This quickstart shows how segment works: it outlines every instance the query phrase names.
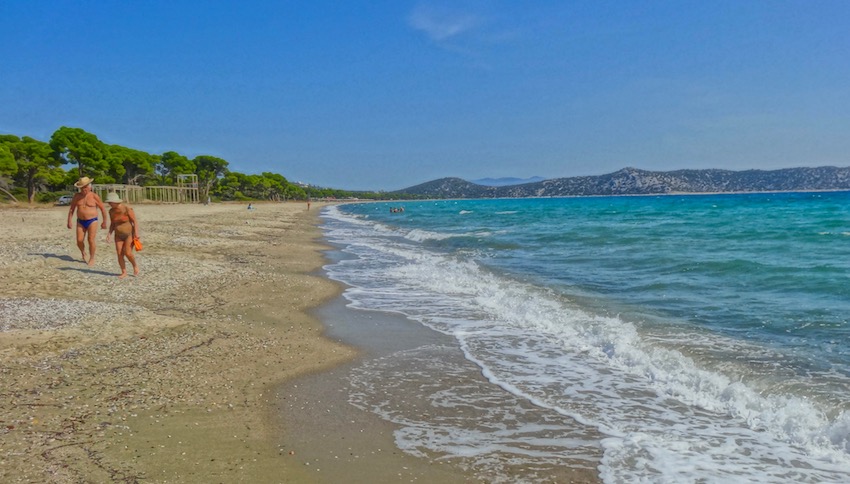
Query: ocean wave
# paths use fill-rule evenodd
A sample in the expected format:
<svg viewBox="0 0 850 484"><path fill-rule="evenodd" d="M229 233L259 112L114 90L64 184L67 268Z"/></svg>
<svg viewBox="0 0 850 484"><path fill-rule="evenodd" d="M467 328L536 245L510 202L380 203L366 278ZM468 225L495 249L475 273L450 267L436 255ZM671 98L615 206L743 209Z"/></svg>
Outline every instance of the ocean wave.
<svg viewBox="0 0 850 484"><path fill-rule="evenodd" d="M363 231L354 235L349 227L329 232L329 237L342 245L371 238L369 245L347 246L355 261L327 268L331 276L354 286L345 293L356 307L397 312L455 338L469 361L476 363L490 382L516 396L597 428L603 435L602 477L609 482L657 481L670 482L728 479L744 481L840 482L850 477L850 419L846 410L809 396L809 374L796 379L797 385L779 386L775 380L755 378L746 361L737 361L751 353L717 336L676 327L678 340L648 337L646 328L622 318L592 313L550 288L541 287L492 272L474 261L430 253L417 246L400 246L362 226ZM712 270L751 268L756 265L746 261L720 261ZM731 360L737 364L708 366L702 354L717 353L716 361ZM422 441L402 441L400 449L429 445ZM414 439L422 433L401 431L396 438ZM782 359L765 351L765 361L781 364Z"/></svg>

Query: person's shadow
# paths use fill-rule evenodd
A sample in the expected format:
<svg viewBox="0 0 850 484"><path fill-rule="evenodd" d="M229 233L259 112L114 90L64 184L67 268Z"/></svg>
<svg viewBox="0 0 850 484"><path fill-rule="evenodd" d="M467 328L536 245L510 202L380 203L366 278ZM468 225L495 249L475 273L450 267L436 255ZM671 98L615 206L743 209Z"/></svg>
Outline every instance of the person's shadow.
<svg viewBox="0 0 850 484"><path fill-rule="evenodd" d="M78 262L82 264L86 264L82 260L66 255L62 255L51 253L31 253L27 255L41 256L46 259L53 258L69 262ZM101 275L112 276L117 274L92 269L87 266L81 268L77 267L59 267L58 270L67 271L75 271Z"/></svg>
<svg viewBox="0 0 850 484"><path fill-rule="evenodd" d="M83 268L71 267L61 267L57 270L68 271L75 271L107 276L115 276L118 275L114 273L97 270L92 269L87 267Z"/></svg>
<svg viewBox="0 0 850 484"><path fill-rule="evenodd" d="M65 261L72 262L80 260L76 259L68 255L61 255L50 253L31 253L27 255L31 255L41 256L46 259L50 258L54 258Z"/></svg>

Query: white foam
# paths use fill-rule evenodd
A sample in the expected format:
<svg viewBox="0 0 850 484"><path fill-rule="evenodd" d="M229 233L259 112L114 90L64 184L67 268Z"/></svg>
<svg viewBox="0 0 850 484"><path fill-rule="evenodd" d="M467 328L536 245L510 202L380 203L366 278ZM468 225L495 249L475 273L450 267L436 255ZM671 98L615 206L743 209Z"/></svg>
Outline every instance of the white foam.
<svg viewBox="0 0 850 484"><path fill-rule="evenodd" d="M488 482L517 482L509 467L536 468L562 466L565 459L591 470L599 460L598 444L591 438L586 437L581 429L564 422L554 414L547 416L522 399L516 399L481 380L472 364L462 361L456 349L432 346L398 352L361 365L350 373L350 402L358 407L370 411L399 426L394 435L399 448L413 455L433 459L449 459L472 472L479 479ZM537 482L524 476L523 482Z"/></svg>
<svg viewBox="0 0 850 484"><path fill-rule="evenodd" d="M377 222L371 221L365 216L349 216L340 212L338 206L329 206L324 214L328 218L338 220L343 220L360 228L367 227L372 228L381 235L402 237L409 240L417 242L422 242L431 240L436 241L444 240L456 237L463 237L477 235L472 233L453 233L437 232L420 229L406 229L398 227L393 227Z"/></svg>
<svg viewBox="0 0 850 484"><path fill-rule="evenodd" d="M334 216L342 225L329 231L330 239L350 246L345 250L359 257L327 268L331 276L354 286L345 296L359 307L400 312L437 330L455 336L469 360L479 365L489 381L521 398L593 426L610 437L603 440L602 478L608 482L769 481L839 482L850 478L850 419L847 412L806 396L751 386L742 375L704 366L678 349L703 346L724 347L708 335L687 334L677 343L646 338L635 325L617 318L587 313L556 293L493 274L474 262L424 252L419 246L396 244L364 224L353 232L347 216L339 212ZM427 429L396 436L400 446L408 450L421 444ZM443 449L460 454L466 451ZM487 440L478 434L474 440Z"/></svg>
<svg viewBox="0 0 850 484"><path fill-rule="evenodd" d="M414 229L406 233L404 237L410 240L420 242L428 240L443 240L451 238L456 236L454 234L440 233L418 229Z"/></svg>

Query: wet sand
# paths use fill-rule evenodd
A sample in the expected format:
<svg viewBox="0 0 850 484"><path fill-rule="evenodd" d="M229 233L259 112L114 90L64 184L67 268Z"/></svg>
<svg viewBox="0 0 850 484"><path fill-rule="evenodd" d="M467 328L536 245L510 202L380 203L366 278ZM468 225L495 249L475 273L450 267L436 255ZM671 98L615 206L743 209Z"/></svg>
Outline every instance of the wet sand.
<svg viewBox="0 0 850 484"><path fill-rule="evenodd" d="M452 421L469 430L468 437L493 431L504 423L486 409L473 410L474 404L458 407L437 395L448 388L444 384L459 385L473 392L483 387L491 391L492 404L514 409L527 423L545 429L554 420L561 429L561 436L566 442L600 438L597 433L576 423L569 431L569 420L501 391L484 378L479 367L467 360L453 339L395 313L350 309L342 296L313 311L326 325L326 337L361 350L355 359L329 370L288 380L280 388L280 401L284 404L282 416L289 444L298 448L302 460L323 483L339 483L338 476L348 476L344 482L385 483L408 482L441 482L600 483L596 466L601 455L597 448L575 448L575 454L554 465L538 462L529 466L511 463L516 456L504 450L494 452L485 438L478 448L486 458L482 460L422 446L411 449L418 457L402 451L396 445L397 433L411 430L410 425L418 429L429 428L439 436ZM364 409L361 398L351 397L365 390L355 382L365 368L384 362L391 372L373 374L377 399L371 402L402 416L405 426L390 422L378 416L368 403ZM450 373L430 372L427 367L452 368ZM419 390L428 387L424 394Z"/></svg>
<svg viewBox="0 0 850 484"><path fill-rule="evenodd" d="M344 298L340 297L313 311L327 325L326 336L333 340L355 345L362 353L352 361L329 370L289 380L279 390L284 426L291 431L286 433L285 440L299 449L300 459L322 483L344 482L363 483L429 482L451 483L482 481L447 460L417 458L404 453L395 446L393 433L396 427L368 411L363 411L349 404L348 373L364 359L374 358L398 351L430 344L447 344L448 338L396 315L347 309ZM337 476L346 476L345 481L339 481Z"/></svg>

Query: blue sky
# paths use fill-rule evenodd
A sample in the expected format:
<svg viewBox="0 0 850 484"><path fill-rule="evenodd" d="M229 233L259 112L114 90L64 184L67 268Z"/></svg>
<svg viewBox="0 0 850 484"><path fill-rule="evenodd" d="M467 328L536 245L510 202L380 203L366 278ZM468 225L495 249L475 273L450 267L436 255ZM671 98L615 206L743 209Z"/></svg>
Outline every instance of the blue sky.
<svg viewBox="0 0 850 484"><path fill-rule="evenodd" d="M394 190L449 175L464 178L599 175L628 166L652 170L695 168L757 169L850 164L850 0L613 1L336 1L54 1L4 0L0 6L0 132L46 139L60 126L82 127L105 141L155 153L173 150L188 156L211 154L228 160L231 169L245 173L277 172L292 180L336 188Z"/></svg>

